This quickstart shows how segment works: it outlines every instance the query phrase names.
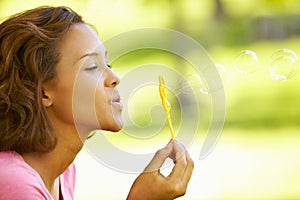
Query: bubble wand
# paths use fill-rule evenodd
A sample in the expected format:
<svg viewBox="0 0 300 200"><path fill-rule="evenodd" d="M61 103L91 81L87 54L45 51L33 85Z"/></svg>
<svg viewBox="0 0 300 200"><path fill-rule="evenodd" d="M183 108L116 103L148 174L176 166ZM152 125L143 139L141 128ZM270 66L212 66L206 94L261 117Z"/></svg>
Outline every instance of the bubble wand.
<svg viewBox="0 0 300 200"><path fill-rule="evenodd" d="M162 100L162 105L166 114L166 117L171 134L172 140L174 140L174 132L171 120L170 111L171 106L168 100L167 99L165 89L165 83L163 78L160 74L159 79L159 90L160 96Z"/></svg>

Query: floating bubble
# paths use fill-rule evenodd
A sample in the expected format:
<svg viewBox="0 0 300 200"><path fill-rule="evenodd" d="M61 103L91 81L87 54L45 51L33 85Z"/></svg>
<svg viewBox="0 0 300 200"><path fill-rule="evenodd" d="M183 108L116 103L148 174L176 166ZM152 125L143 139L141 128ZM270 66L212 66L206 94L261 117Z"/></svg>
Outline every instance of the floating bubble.
<svg viewBox="0 0 300 200"><path fill-rule="evenodd" d="M254 51L248 50L242 50L236 58L235 58L233 66L235 70L239 73L244 75L248 75L253 73L257 70L258 66L258 58Z"/></svg>
<svg viewBox="0 0 300 200"><path fill-rule="evenodd" d="M270 63L269 71L272 79L275 80L286 80L292 77L296 74L297 68L297 63L298 57L296 53L291 50L287 49L279 49L271 56Z"/></svg>
<svg viewBox="0 0 300 200"><path fill-rule="evenodd" d="M196 92L200 92L203 94L209 94L209 91L205 81L203 79L200 75L196 74L189 74L185 79L181 79L175 90L175 94L176 96L180 94L188 94Z"/></svg>
<svg viewBox="0 0 300 200"><path fill-rule="evenodd" d="M209 90L206 84L206 83L200 75L196 74L193 74L189 76L188 83L191 88L195 91L199 91L203 94L209 94Z"/></svg>
<svg viewBox="0 0 300 200"><path fill-rule="evenodd" d="M194 73L196 74L191 74L186 77L184 78L186 79L180 79L179 82L175 88L175 95L178 95L182 93L187 94L187 93L198 92L200 91L203 94L210 94L209 89L206 82L202 77L201 75ZM225 80L226 82L227 76L227 72L225 67L221 64L215 64L215 66L224 84Z"/></svg>

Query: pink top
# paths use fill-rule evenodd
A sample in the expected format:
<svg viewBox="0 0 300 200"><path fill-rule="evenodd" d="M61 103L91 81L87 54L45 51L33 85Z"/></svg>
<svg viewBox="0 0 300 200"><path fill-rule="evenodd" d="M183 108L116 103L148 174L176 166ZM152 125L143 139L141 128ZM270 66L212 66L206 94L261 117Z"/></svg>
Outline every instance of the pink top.
<svg viewBox="0 0 300 200"><path fill-rule="evenodd" d="M54 200L46 188L40 176L33 168L28 165L18 153L11 151L4 152L0 152L0 200ZM60 182L60 187L63 200L73 200L73 193L75 185L75 165L71 164L66 170L59 178Z"/></svg>

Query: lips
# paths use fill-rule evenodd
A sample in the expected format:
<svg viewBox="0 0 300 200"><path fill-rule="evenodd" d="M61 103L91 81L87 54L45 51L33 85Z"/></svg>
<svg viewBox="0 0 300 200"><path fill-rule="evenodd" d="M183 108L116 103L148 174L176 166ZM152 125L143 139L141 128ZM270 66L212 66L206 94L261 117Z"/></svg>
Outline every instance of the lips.
<svg viewBox="0 0 300 200"><path fill-rule="evenodd" d="M117 108L117 109L122 110L123 104L121 103L121 99L119 95L114 97L113 96L111 103L112 101L112 105Z"/></svg>
<svg viewBox="0 0 300 200"><path fill-rule="evenodd" d="M120 102L121 99L120 96L116 96L112 98L112 102Z"/></svg>

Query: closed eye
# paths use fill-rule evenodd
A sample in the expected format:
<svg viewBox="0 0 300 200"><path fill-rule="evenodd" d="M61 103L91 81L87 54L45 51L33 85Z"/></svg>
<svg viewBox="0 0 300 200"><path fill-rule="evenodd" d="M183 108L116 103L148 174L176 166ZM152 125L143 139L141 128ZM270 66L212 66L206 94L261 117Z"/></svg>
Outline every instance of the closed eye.
<svg viewBox="0 0 300 200"><path fill-rule="evenodd" d="M84 69L87 71L89 71L93 70L98 69L98 66L96 65L94 65L92 66Z"/></svg>

